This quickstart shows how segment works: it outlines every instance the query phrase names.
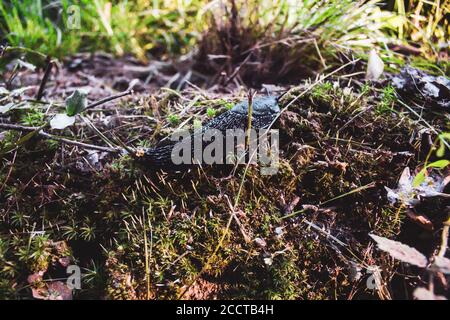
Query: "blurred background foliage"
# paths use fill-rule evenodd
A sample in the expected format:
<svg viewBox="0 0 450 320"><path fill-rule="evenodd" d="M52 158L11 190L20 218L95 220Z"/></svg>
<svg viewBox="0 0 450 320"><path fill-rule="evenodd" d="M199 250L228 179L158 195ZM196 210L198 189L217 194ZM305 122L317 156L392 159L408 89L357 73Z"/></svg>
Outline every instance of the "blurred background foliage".
<svg viewBox="0 0 450 320"><path fill-rule="evenodd" d="M101 50L120 55L131 53L143 61L153 56L164 57L188 53L209 31L220 29L220 25L232 22L232 15L236 14L239 21L235 26L252 38L258 39L258 43L286 43L293 44L308 41L314 33L314 47L325 56L344 49L362 49L367 52L366 48L377 44L384 51L388 45L401 45L409 52L429 60L433 63L448 60L448 45L450 0L416 1L392 0L385 2L376 0L368 1L330 0L249 0L221 1L193 0L144 0L130 1L84 0L74 1L13 0L0 2L0 34L10 45L28 47L59 58L81 50ZM80 7L80 29L67 29L68 9L72 4ZM397 62L398 57L386 51L383 58Z"/></svg>

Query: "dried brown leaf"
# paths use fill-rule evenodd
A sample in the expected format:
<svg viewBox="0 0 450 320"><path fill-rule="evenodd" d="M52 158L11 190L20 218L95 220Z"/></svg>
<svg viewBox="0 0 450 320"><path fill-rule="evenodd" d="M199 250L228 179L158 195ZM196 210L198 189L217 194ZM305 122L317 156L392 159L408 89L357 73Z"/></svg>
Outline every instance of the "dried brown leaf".
<svg viewBox="0 0 450 320"><path fill-rule="evenodd" d="M411 247L400 242L388 239L384 237L376 236L378 235L368 234L377 244L379 249L384 251L390 254L394 258L406 263L412 264L422 268L426 267L428 261L426 257L421 253L415 249Z"/></svg>
<svg viewBox="0 0 450 320"><path fill-rule="evenodd" d="M441 272L445 274L450 274L450 259L444 257L436 256L434 259L434 261L431 267L432 270L436 272Z"/></svg>
<svg viewBox="0 0 450 320"><path fill-rule="evenodd" d="M413 294L414 298L420 300L447 300L444 296L440 296L435 294L427 289L422 287L418 287L420 288L416 288Z"/></svg>

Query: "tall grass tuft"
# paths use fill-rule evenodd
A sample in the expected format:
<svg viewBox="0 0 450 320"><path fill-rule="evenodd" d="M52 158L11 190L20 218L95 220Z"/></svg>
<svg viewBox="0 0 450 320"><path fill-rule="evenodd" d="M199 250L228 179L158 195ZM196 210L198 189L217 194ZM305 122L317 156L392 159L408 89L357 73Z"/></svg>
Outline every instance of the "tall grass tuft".
<svg viewBox="0 0 450 320"><path fill-rule="evenodd" d="M383 30L389 27L389 21L394 17L393 13L382 11L378 5L380 1L320 0L299 1L289 0L276 1L270 0L253 0L247 1L232 0L217 2L209 8L209 28L200 42L200 69L213 70L218 75L226 74L225 83L234 76L244 82L252 84L256 82L283 82L300 74L311 75L328 67L338 60L339 62L348 61L354 53L363 53L376 44L386 43L388 39ZM234 74L238 67L238 74Z"/></svg>
<svg viewBox="0 0 450 320"><path fill-rule="evenodd" d="M178 54L186 52L186 48L193 45L196 38L196 22L202 22L197 17L199 10L206 1L200 0L182 0L178 1L158 0L117 1L97 0L86 0L74 1L64 0L54 1L32 0L14 0L0 2L0 33L12 46L23 46L38 50L44 53L59 57L81 50L103 50L120 55L131 53L144 61L148 52L160 55L168 53ZM68 8L72 5L77 5L80 10L80 29L72 29L67 26L68 16Z"/></svg>

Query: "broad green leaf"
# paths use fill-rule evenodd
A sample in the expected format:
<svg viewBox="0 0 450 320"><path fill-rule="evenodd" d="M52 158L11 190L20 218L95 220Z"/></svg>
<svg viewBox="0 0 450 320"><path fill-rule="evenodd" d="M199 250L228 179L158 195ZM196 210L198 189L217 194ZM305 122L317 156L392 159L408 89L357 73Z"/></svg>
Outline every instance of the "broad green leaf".
<svg viewBox="0 0 450 320"><path fill-rule="evenodd" d="M441 133L439 136L441 139L448 140L450 141L450 132L443 132L445 133Z"/></svg>
<svg viewBox="0 0 450 320"><path fill-rule="evenodd" d="M450 161L448 160L442 159L444 160L439 160L429 164L424 167L415 177L413 181L413 187L417 187L425 181L426 174L428 168L433 168L442 169L449 165Z"/></svg>
<svg viewBox="0 0 450 320"><path fill-rule="evenodd" d="M448 160L442 159L429 164L427 167L431 167L435 168L442 169L449 165L450 163L450 161Z"/></svg>
<svg viewBox="0 0 450 320"><path fill-rule="evenodd" d="M74 124L75 120L75 116L68 116L67 114L63 113L59 114L58 114L51 119L50 124L51 128L54 129L63 129L69 126Z"/></svg>
<svg viewBox="0 0 450 320"><path fill-rule="evenodd" d="M73 116L83 111L87 106L88 101L87 100L87 93L83 91L81 91L77 89L67 98L65 102L66 106L66 112L68 116Z"/></svg>
<svg viewBox="0 0 450 320"><path fill-rule="evenodd" d="M437 151L436 150L436 155L439 157L443 157L445 153L445 145L441 139L440 141L440 145Z"/></svg>
<svg viewBox="0 0 450 320"><path fill-rule="evenodd" d="M445 144L445 140L450 141L450 133L448 132L444 132L439 135L439 139L440 145L436 153L437 156L439 157L443 157L445 153L445 149L446 145Z"/></svg>
<svg viewBox="0 0 450 320"><path fill-rule="evenodd" d="M426 175L427 167L425 167L414 177L413 182L413 187L417 187L422 184L425 180Z"/></svg>

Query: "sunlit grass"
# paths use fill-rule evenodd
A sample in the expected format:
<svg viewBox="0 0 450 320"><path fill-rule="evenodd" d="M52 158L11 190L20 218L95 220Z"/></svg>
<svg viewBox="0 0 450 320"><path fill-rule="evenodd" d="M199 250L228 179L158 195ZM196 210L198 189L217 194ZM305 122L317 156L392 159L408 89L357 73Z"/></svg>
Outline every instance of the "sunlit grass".
<svg viewBox="0 0 450 320"><path fill-rule="evenodd" d="M449 45L448 42L450 31L449 14L450 16L450 2L438 0L431 1L415 0L406 1L406 7L404 1L396 0L395 5L398 15L401 19L398 25L398 38L401 40L406 40L418 45L423 56L434 61L440 58L440 50Z"/></svg>
<svg viewBox="0 0 450 320"><path fill-rule="evenodd" d="M169 53L180 54L186 46L191 45L196 37L195 26L195 21L202 21L196 18L200 8L205 2L196 0L190 1L124 1L88 0L74 1L64 0L56 1L15 0L0 3L0 30L11 46L23 46L38 50L44 53L59 57L82 50L104 50L119 55L126 53L131 53L144 60L148 51L160 54ZM79 28L68 26L68 8L75 4L79 6L80 18Z"/></svg>
<svg viewBox="0 0 450 320"><path fill-rule="evenodd" d="M101 50L120 55L130 53L144 61L153 56L161 57L184 54L191 50L208 30L221 29L221 25L232 23L232 3L236 4L236 16L239 21L238 32L246 31L248 37L255 39L253 45L271 50L291 48L302 41L308 47L306 60L315 60L319 66L326 68L335 55L347 54L351 50L364 58L369 48L376 46L385 51L381 56L385 60L396 65L406 62L404 58L386 49L389 43L412 45L420 52L422 58L427 59L432 63L439 62L446 64L445 47L448 43L449 27L448 18L450 5L448 1L409 1L391 0L385 6L383 1L317 0L300 1L290 0L211 1L203 0L145 0L129 1L87 0L73 1L14 0L0 2L0 32L10 45L28 47L59 58L81 50L96 51ZM77 4L80 10L80 29L67 26L69 6ZM416 62L427 69L424 61Z"/></svg>

